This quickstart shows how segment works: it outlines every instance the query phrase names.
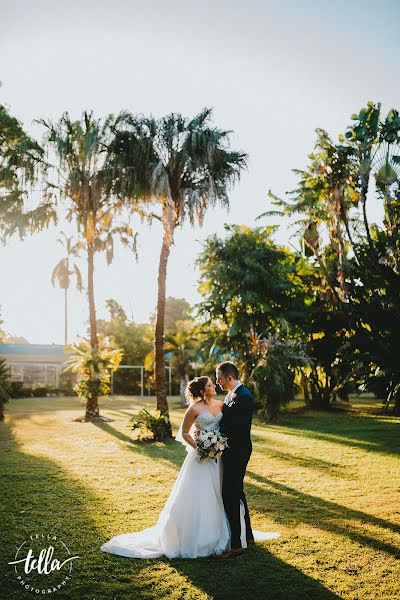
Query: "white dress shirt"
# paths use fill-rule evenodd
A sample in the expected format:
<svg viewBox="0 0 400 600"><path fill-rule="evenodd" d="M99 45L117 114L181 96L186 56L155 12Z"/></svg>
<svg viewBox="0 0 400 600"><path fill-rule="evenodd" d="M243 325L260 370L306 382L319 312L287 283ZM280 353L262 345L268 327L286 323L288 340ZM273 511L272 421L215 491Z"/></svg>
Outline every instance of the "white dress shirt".
<svg viewBox="0 0 400 600"><path fill-rule="evenodd" d="M229 403L232 397L232 396L238 387L242 385L243 384L239 381L235 387L227 393L227 394L224 400L224 404L228 404L228 401Z"/></svg>

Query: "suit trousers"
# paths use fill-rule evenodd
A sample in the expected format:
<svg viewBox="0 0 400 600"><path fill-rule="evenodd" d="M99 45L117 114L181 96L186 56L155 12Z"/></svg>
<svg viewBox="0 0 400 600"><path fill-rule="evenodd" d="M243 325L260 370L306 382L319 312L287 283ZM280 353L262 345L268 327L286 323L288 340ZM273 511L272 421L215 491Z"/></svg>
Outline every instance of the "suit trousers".
<svg viewBox="0 0 400 600"><path fill-rule="evenodd" d="M250 458L251 451L248 455L238 457L229 453L229 455L223 455L223 477L222 494L225 511L231 528L231 549L242 547L240 535L241 534L240 511L240 501L244 503L245 514L246 540L252 540L253 536L248 508L243 486L243 482L247 465Z"/></svg>

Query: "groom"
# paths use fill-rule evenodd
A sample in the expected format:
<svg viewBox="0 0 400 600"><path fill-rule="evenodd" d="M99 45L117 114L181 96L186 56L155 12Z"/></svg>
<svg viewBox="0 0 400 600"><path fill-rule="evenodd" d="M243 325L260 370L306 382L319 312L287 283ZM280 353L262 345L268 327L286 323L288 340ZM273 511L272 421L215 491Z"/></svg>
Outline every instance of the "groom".
<svg viewBox="0 0 400 600"><path fill-rule="evenodd" d="M222 494L225 511L231 528L231 549L224 552L217 558L228 558L242 555L245 551L242 546L241 539L240 500L244 503L246 538L247 544L255 544L251 526L249 513L243 487L243 482L247 465L252 451L252 445L250 434L254 404L253 397L250 392L239 380L239 373L235 363L226 361L219 364L216 369L216 379L218 384L228 392L224 402L222 419L220 423L220 430L222 434L228 437L228 447L222 455L223 467L223 481Z"/></svg>

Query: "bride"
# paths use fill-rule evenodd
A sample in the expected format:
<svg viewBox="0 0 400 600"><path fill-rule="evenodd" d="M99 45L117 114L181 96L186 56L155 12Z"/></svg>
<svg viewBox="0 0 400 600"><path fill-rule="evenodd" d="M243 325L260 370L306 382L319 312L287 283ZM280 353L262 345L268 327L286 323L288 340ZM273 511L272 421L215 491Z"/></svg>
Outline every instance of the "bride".
<svg viewBox="0 0 400 600"><path fill-rule="evenodd" d="M148 559L163 556L170 558L195 558L221 554L230 547L230 530L222 499L222 462L220 458L214 460L207 458L199 462L197 458L196 443L194 437L199 430L217 430L222 417L222 402L216 399L216 387L208 377L204 376L193 379L187 386L186 395L189 405L177 435L175 439L186 446L187 454L173 487L155 525L139 532L127 533L115 536L100 547L102 551L126 557ZM253 531L255 541L277 537L277 534ZM244 506L242 509L242 546L246 548L244 520Z"/></svg>

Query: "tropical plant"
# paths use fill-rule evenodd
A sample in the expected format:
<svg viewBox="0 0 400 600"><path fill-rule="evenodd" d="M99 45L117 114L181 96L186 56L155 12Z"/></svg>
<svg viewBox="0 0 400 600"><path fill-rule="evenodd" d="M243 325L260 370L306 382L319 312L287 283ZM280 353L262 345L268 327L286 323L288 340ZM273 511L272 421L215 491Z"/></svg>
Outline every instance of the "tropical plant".
<svg viewBox="0 0 400 600"><path fill-rule="evenodd" d="M310 359L307 355L301 343L291 340L282 340L278 334L270 334L266 336L259 336L253 329L247 336L250 351L256 361L250 378L253 383L256 397L261 403L264 418L268 421L274 420L277 416L280 409L292 401L300 388L295 381L296 373L310 363Z"/></svg>
<svg viewBox="0 0 400 600"><path fill-rule="evenodd" d="M83 289L82 276L76 261L71 263L71 259L79 256L80 244L73 242L73 236L67 237L64 232L60 232L62 237L57 240L63 247L65 250L65 256L57 263L52 272L51 281L54 287L57 281L60 287L60 288L64 290L64 344L68 345L68 292L71 282L71 276L75 274L77 288L80 293Z"/></svg>
<svg viewBox="0 0 400 600"><path fill-rule="evenodd" d="M69 203L66 216L69 221L75 221L80 242L87 255L87 287L89 311L90 344L94 352L98 345L94 284L94 258L96 252L105 251L108 264L112 262L114 251L113 235L124 235L127 240L130 236L134 249L136 238L129 226L115 226L115 219L121 209L121 200L113 192L115 173L110 165L108 148L113 139L114 131L118 119L110 115L103 122L99 119L95 119L92 112L84 112L81 120L75 121L71 120L68 113L64 113L58 122L39 121L45 127L48 152L52 151L56 154L57 163L54 168L56 177L53 182L50 178L47 183L48 190L53 192ZM93 414L97 417L96 398L92 395L91 401Z"/></svg>
<svg viewBox="0 0 400 600"><path fill-rule="evenodd" d="M100 338L97 346L93 347L88 341L84 341L78 344L73 344L69 347L72 355L66 362L66 366L64 371L71 371L77 374L77 383L74 388L79 398L85 402L86 409L84 417L76 419L78 421L90 421L95 419L110 420L105 417L100 417L98 399L107 397L110 393L110 385L111 373L117 369L122 359L123 354L123 350L113 347L108 338Z"/></svg>
<svg viewBox="0 0 400 600"><path fill-rule="evenodd" d="M132 429L135 430L139 429L141 438L148 439L148 435L150 432L152 440L161 442L170 437L169 434L169 428L170 424L168 415L163 414L158 410L152 413L146 409L142 409L139 413L138 416L131 419L132 425Z"/></svg>
<svg viewBox="0 0 400 600"><path fill-rule="evenodd" d="M176 228L187 220L193 225L198 222L201 226L206 209L218 204L229 206L228 189L240 176L242 170L246 165L246 154L229 149L229 131L219 129L211 124L211 109L204 109L192 119L187 119L175 112L159 119L126 115L124 128L116 136L114 149L119 172L125 173L123 190L126 195L148 201L157 201L161 208L161 220L163 228L163 238L159 261L157 309L155 329L155 371L157 407L162 414L168 415L166 391L164 343L165 313L165 297L167 266Z"/></svg>
<svg viewBox="0 0 400 600"><path fill-rule="evenodd" d="M41 198L35 206L33 202L27 206L26 200L27 194L38 179L41 171L46 167L43 157L43 149L37 142L27 135L19 121L11 116L9 112L4 106L0 105L0 242L4 242L17 231L21 239L28 233L33 233L48 225L52 220L56 222L56 215L52 203L45 197Z"/></svg>
<svg viewBox="0 0 400 600"><path fill-rule="evenodd" d="M212 340L212 345L209 349L212 355L221 354L240 363L242 372L248 376L254 367L254 356L249 350L246 334L253 328L263 334L280 332L284 336L290 330L294 336L303 327L309 316L306 301L307 294L297 273L297 257L287 248L277 246L272 239L272 235L276 228L251 228L243 226L225 226L229 236L222 240L215 235L208 238L197 261L200 271L199 291L203 299L197 306L199 316L202 321L201 330L204 337Z"/></svg>
<svg viewBox="0 0 400 600"><path fill-rule="evenodd" d="M295 235L300 236L303 259L315 269L314 282L318 280L317 285L308 286L313 278L306 274L303 282L314 296L312 314L306 329L308 337L308 352L317 359L308 381L320 399L320 407L329 407L338 392L351 382L362 389L383 389L384 380L389 401L399 404L400 373L393 358L398 355L398 296L400 288L400 185L400 117L397 110L391 109L385 119L381 119L380 104L370 103L352 116L353 123L335 144L324 130L317 130L317 144L305 171L295 171L299 178L299 185L286 201L269 193L279 210L268 211L265 215L300 215L300 230ZM368 222L367 203L374 196L381 202L384 210L383 227Z"/></svg>

